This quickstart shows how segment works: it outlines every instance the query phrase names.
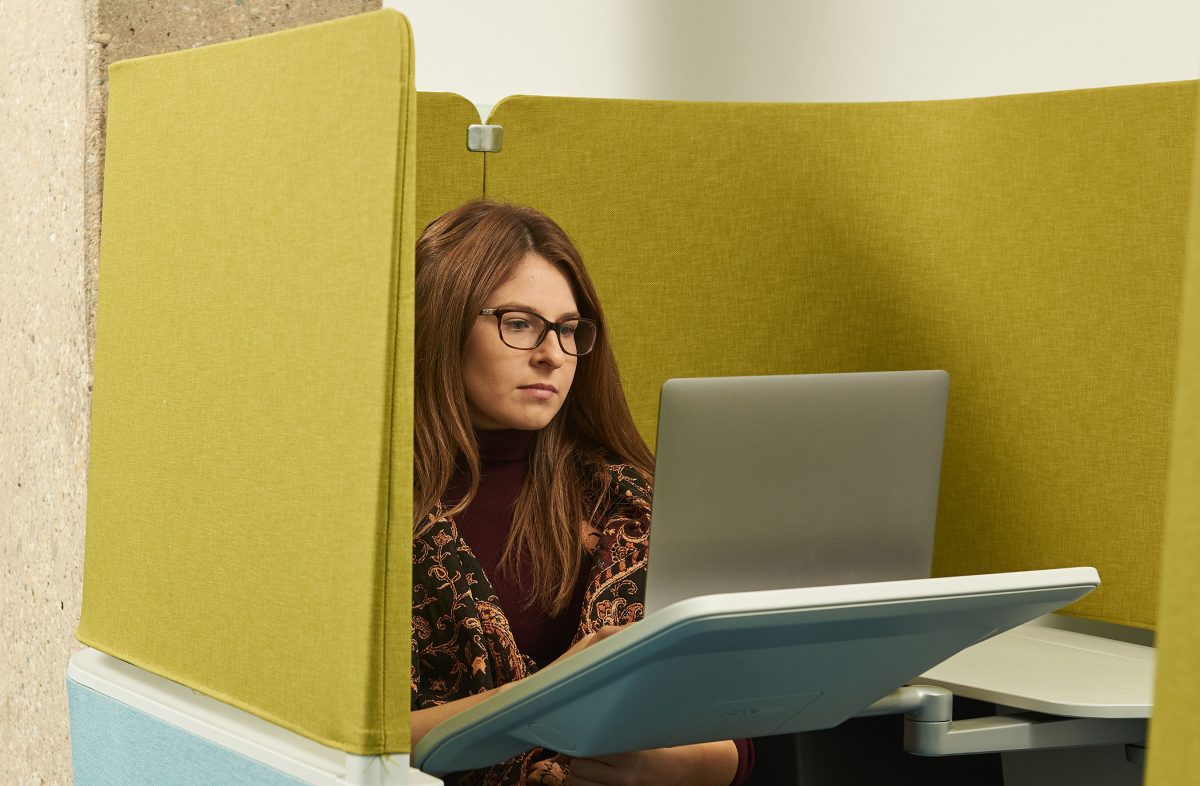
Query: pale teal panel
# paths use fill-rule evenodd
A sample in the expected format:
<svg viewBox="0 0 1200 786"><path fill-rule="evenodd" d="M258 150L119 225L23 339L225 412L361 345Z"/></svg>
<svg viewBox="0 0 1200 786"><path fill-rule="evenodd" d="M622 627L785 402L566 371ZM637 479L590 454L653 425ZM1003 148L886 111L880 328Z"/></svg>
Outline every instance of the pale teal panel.
<svg viewBox="0 0 1200 786"><path fill-rule="evenodd" d="M201 784L216 786L294 786L304 783L263 764L197 736L67 678L75 786L194 786Z"/></svg>

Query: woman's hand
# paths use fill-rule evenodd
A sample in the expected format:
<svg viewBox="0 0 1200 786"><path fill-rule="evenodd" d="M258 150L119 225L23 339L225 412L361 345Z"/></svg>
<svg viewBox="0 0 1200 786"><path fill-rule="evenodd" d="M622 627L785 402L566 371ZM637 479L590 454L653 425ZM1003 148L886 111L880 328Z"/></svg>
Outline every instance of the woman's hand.
<svg viewBox="0 0 1200 786"><path fill-rule="evenodd" d="M623 630L623 626L616 626L609 625L601 627L595 631L584 636L561 655L550 663L556 663L582 651L598 642L603 640L616 633Z"/></svg>
<svg viewBox="0 0 1200 786"><path fill-rule="evenodd" d="M494 689L425 709L410 711L410 738L412 746L416 746L432 728L494 695L510 688L518 683L512 682ZM604 626L596 631L585 636L558 658L554 662L575 654L621 630L620 626Z"/></svg>
<svg viewBox="0 0 1200 786"><path fill-rule="evenodd" d="M565 786L728 786L732 781L739 763L737 748L731 740L637 751L586 758L574 758L570 760L570 772ZM553 662L570 657L622 630L622 626L603 626L596 631L583 637Z"/></svg>
<svg viewBox="0 0 1200 786"><path fill-rule="evenodd" d="M570 772L565 786L729 786L737 770L739 756L732 740L709 743L647 750L570 760Z"/></svg>
<svg viewBox="0 0 1200 786"><path fill-rule="evenodd" d="M511 687L517 683L508 683L499 687L463 698L420 710L411 710L410 715L410 745L415 747L432 728L483 701Z"/></svg>

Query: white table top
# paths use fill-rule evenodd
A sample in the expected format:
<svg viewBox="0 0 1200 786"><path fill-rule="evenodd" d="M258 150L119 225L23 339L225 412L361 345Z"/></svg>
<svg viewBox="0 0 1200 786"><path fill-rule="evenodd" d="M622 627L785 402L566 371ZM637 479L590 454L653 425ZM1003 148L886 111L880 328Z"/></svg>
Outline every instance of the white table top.
<svg viewBox="0 0 1200 786"><path fill-rule="evenodd" d="M965 649L913 681L942 686L961 696L1032 711L1075 717L1106 718L1149 718L1153 704L1155 648L1064 628L1057 615L1048 615Z"/></svg>
<svg viewBox="0 0 1200 786"><path fill-rule="evenodd" d="M538 745L576 756L829 728L854 715L922 669L996 631L1035 618L1078 599L1097 585L1100 577L1092 567L707 595L679 601L577 654L549 666L435 727L412 749L412 763L434 774L486 766Z"/></svg>

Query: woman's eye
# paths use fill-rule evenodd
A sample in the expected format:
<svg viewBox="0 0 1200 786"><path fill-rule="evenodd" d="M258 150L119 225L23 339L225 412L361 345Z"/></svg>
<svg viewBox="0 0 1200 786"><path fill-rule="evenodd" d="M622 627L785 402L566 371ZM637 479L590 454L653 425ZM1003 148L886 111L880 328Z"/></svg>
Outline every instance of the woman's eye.
<svg viewBox="0 0 1200 786"><path fill-rule="evenodd" d="M520 332L530 329L531 325L527 320L521 319L509 319L504 322L505 329L512 332Z"/></svg>
<svg viewBox="0 0 1200 786"><path fill-rule="evenodd" d="M570 337L574 335L576 331L576 326L572 325L563 325L560 329L560 334L564 337Z"/></svg>

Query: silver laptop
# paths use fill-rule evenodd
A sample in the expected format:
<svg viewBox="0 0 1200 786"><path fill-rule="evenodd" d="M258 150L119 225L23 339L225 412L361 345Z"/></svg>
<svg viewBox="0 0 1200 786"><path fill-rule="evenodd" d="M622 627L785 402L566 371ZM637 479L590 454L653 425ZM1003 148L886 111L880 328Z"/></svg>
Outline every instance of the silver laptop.
<svg viewBox="0 0 1200 786"><path fill-rule="evenodd" d="M711 594L921 578L930 575L949 380L946 371L883 372L679 379L666 381L661 392L646 611L652 613L682 599Z"/></svg>

